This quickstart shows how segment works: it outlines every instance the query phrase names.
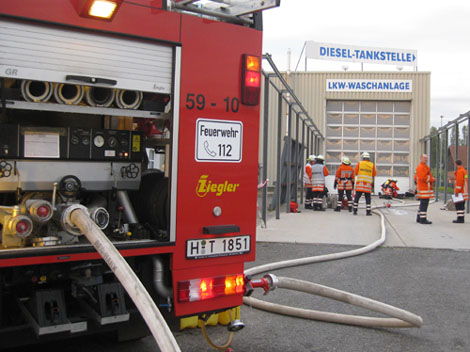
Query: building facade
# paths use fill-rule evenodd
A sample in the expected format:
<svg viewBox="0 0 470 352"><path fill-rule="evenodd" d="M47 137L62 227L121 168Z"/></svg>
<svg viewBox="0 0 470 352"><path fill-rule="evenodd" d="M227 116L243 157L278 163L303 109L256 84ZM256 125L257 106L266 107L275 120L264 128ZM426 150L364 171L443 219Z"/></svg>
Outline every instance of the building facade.
<svg viewBox="0 0 470 352"><path fill-rule="evenodd" d="M419 140L430 132L430 72L400 72L299 72L286 74L286 79L326 139L322 148L330 174L334 175L344 156L348 156L354 167L363 152L369 152L372 160L376 165L377 173L374 191L379 193L381 184L389 178L397 178L400 189L404 191L414 187L413 180L414 171L418 163L422 152ZM333 189L333 176L327 180L329 189Z"/></svg>

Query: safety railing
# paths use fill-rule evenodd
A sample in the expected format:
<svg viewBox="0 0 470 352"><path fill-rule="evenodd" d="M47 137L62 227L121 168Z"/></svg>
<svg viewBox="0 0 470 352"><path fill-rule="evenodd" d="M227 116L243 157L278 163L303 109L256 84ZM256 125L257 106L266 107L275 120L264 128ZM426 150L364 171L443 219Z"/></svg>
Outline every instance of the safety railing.
<svg viewBox="0 0 470 352"><path fill-rule="evenodd" d="M274 184L274 192L271 205L275 213L276 220L280 218L281 204L286 203L286 212L290 212L290 202L292 201L303 204L303 186L302 182L303 168L307 155L320 153L323 146L324 137L299 99L273 61L271 55L264 53L263 58L264 62L268 63L272 72L266 72L263 68L264 86L264 102L262 112L262 154L260 162L260 176L263 181L274 176L274 180L268 184ZM268 193L268 187L262 187L262 198L261 215L262 225L266 226L268 207L267 203ZM269 172L269 162L276 163L275 171ZM277 124L277 128L270 128L273 123ZM269 100L274 99L274 103Z"/></svg>
<svg viewBox="0 0 470 352"><path fill-rule="evenodd" d="M436 200L442 199L445 204L454 192L454 181L455 161L460 159L464 168L468 171L470 164L470 111L443 125L440 128L432 127L429 135L426 136L420 140L423 146L423 150L428 154L431 171L436 180L434 188ZM469 211L469 207L470 203L467 200L467 214Z"/></svg>

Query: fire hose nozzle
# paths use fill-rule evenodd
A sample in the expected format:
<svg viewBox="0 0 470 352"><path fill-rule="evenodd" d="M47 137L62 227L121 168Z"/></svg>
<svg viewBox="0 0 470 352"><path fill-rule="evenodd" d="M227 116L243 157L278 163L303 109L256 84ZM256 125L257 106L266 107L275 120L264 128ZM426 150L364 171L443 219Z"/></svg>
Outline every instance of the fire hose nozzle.
<svg viewBox="0 0 470 352"><path fill-rule="evenodd" d="M249 296L253 293L254 289L260 287L264 289L264 295L267 295L269 292L274 290L278 285L278 280L276 276L272 274L266 274L263 278L259 279L252 279L250 275L247 275L245 278L246 282L245 283L246 290L245 291L245 296Z"/></svg>

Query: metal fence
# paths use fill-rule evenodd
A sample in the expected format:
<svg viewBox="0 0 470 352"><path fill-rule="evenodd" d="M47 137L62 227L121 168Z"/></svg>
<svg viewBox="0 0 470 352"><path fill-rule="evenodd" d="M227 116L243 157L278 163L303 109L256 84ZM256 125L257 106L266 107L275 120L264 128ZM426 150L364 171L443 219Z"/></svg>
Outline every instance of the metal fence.
<svg viewBox="0 0 470 352"><path fill-rule="evenodd" d="M470 164L470 137L469 133L470 127L470 111L438 128L432 127L429 135L426 136L419 141L423 144L423 149L429 156L429 163L432 173L436 180L434 186L436 200L442 200L445 204L454 192L454 183L455 161L460 159L464 168L467 170ZM469 203L467 200L467 214L469 211Z"/></svg>
<svg viewBox="0 0 470 352"><path fill-rule="evenodd" d="M267 157L269 152L276 152L276 165L275 178L272 182L275 186L272 204L275 211L276 220L280 218L281 203L286 205L286 212L290 212L290 201L303 203L303 187L302 183L303 169L307 155L320 153L323 146L324 137L319 130L295 93L278 69L269 54L265 54L262 59L269 64L273 72L266 73L263 69L264 83L264 100L261 125L262 129L262 154L260 160L260 175L262 180L266 180L268 176L268 162L275 159ZM268 208L267 204L268 188L263 186L262 195L261 218L266 225ZM271 104L270 98L277 99L277 104ZM278 124L275 130L269 127L273 123ZM276 133L276 139L270 138L270 133ZM269 108L275 105L275 109Z"/></svg>

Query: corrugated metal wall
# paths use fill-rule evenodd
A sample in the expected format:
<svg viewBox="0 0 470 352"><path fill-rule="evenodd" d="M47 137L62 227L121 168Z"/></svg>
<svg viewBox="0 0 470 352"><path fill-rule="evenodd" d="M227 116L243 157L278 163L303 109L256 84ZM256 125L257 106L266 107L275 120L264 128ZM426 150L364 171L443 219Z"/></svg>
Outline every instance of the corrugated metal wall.
<svg viewBox="0 0 470 352"><path fill-rule="evenodd" d="M295 72L284 76L323 135L325 135L325 113L327 100L340 100L411 101L411 170L414 171L420 159L420 154L424 152L419 140L429 133L430 123L430 72ZM326 79L333 79L412 80L412 93L378 92L326 92ZM274 180L276 167L277 107L278 101L276 92L271 88L269 95L269 126L268 131L269 135L268 152L268 178ZM284 108L282 130L284 135L286 131L286 104L282 104ZM263 121L263 101L262 103L261 121ZM260 141L262 141L263 126L261 130ZM260 148L260 162L261 158L262 147ZM320 150L324 152L324 145Z"/></svg>

